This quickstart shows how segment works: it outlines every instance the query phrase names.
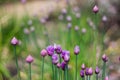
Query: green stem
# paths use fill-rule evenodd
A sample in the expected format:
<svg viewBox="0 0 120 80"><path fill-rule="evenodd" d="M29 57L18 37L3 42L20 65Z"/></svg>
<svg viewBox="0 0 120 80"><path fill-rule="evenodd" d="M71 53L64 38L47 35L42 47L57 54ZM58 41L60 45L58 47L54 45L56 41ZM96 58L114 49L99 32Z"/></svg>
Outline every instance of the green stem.
<svg viewBox="0 0 120 80"><path fill-rule="evenodd" d="M64 70L64 80L66 80L66 70Z"/></svg>
<svg viewBox="0 0 120 80"><path fill-rule="evenodd" d="M75 80L77 80L77 54L76 57L76 69Z"/></svg>
<svg viewBox="0 0 120 80"><path fill-rule="evenodd" d="M106 66L106 62L104 62L103 65L103 69L102 76L102 80L104 80L105 76L105 72Z"/></svg>
<svg viewBox="0 0 120 80"><path fill-rule="evenodd" d="M88 77L89 76L86 76L86 80L89 80Z"/></svg>
<svg viewBox="0 0 120 80"><path fill-rule="evenodd" d="M82 80L85 80L84 76L83 78L82 76Z"/></svg>
<svg viewBox="0 0 120 80"><path fill-rule="evenodd" d="M31 63L29 63L29 80L32 80L31 75Z"/></svg>
<svg viewBox="0 0 120 80"><path fill-rule="evenodd" d="M96 80L98 80L98 74L96 74Z"/></svg>
<svg viewBox="0 0 120 80"><path fill-rule="evenodd" d="M44 57L42 57L42 80L43 80L44 72Z"/></svg>
<svg viewBox="0 0 120 80"><path fill-rule="evenodd" d="M53 76L52 74L52 80L54 80L54 66L52 62L52 58L51 56L51 62L52 68L52 72Z"/></svg>
<svg viewBox="0 0 120 80"><path fill-rule="evenodd" d="M60 73L59 72L60 79L58 80L62 80L62 71L63 70L59 69ZM60 55L59 54L60 64L62 60L61 59Z"/></svg>
<svg viewBox="0 0 120 80"><path fill-rule="evenodd" d="M19 67L18 65L18 61L16 51L16 46L14 46L14 54L16 63L16 67L18 72L18 80L21 80Z"/></svg>

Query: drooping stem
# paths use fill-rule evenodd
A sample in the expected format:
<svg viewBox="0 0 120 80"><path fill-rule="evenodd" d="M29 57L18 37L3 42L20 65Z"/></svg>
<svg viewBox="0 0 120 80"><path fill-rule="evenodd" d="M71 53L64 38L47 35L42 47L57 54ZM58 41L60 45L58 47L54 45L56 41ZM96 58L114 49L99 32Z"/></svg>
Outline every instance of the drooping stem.
<svg viewBox="0 0 120 80"><path fill-rule="evenodd" d="M32 80L31 73L31 63L29 63L29 80Z"/></svg>
<svg viewBox="0 0 120 80"><path fill-rule="evenodd" d="M77 54L76 57L76 62L75 60L76 64L76 71L75 76L75 80L77 80Z"/></svg>
<svg viewBox="0 0 120 80"><path fill-rule="evenodd" d="M44 72L44 57L42 57L42 80L43 80Z"/></svg>
<svg viewBox="0 0 120 80"><path fill-rule="evenodd" d="M14 54L16 63L16 67L18 72L18 80L21 80L19 67L18 64L18 62L16 50L16 46L14 46Z"/></svg>
<svg viewBox="0 0 120 80"><path fill-rule="evenodd" d="M106 62L104 62L103 65L103 69L102 76L102 80L104 80L105 76L105 72L106 66Z"/></svg>

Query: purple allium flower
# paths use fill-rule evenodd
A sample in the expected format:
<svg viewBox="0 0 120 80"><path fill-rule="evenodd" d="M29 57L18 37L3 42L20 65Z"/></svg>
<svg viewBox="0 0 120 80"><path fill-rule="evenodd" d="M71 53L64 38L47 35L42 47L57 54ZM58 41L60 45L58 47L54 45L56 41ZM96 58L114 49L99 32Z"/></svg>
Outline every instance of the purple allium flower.
<svg viewBox="0 0 120 80"><path fill-rule="evenodd" d="M97 5L96 4L93 8L93 11L94 13L98 13L99 9Z"/></svg>
<svg viewBox="0 0 120 80"><path fill-rule="evenodd" d="M68 23L67 26L68 30L69 29L72 27L72 23Z"/></svg>
<svg viewBox="0 0 120 80"><path fill-rule="evenodd" d="M80 10L81 9L77 6L76 5L73 9L74 12L79 12Z"/></svg>
<svg viewBox="0 0 120 80"><path fill-rule="evenodd" d="M59 59L58 55L57 54L53 54L52 56L52 60L53 64L57 65L56 64L58 63Z"/></svg>
<svg viewBox="0 0 120 80"><path fill-rule="evenodd" d="M79 29L79 27L77 26L75 26L75 31L78 31Z"/></svg>
<svg viewBox="0 0 120 80"><path fill-rule="evenodd" d="M64 16L63 18L63 15L59 15L58 18L59 20L63 20Z"/></svg>
<svg viewBox="0 0 120 80"><path fill-rule="evenodd" d="M85 70L85 64L82 64L81 69L84 70Z"/></svg>
<svg viewBox="0 0 120 80"><path fill-rule="evenodd" d="M40 54L41 54L42 57L44 57L48 54L46 50L44 49L43 49Z"/></svg>
<svg viewBox="0 0 120 80"><path fill-rule="evenodd" d="M95 72L97 74L99 74L100 70L98 67L96 67Z"/></svg>
<svg viewBox="0 0 120 80"><path fill-rule="evenodd" d="M65 15L67 14L67 12L66 8L63 8L62 10L62 14Z"/></svg>
<svg viewBox="0 0 120 80"><path fill-rule="evenodd" d="M104 54L103 54L102 59L105 63L106 62L108 61L108 57Z"/></svg>
<svg viewBox="0 0 120 80"><path fill-rule="evenodd" d="M90 67L88 71L89 75L92 75L93 73L93 69Z"/></svg>
<svg viewBox="0 0 120 80"><path fill-rule="evenodd" d="M79 54L80 50L79 46L75 46L74 50L74 54L77 55Z"/></svg>
<svg viewBox="0 0 120 80"><path fill-rule="evenodd" d="M61 64L62 71L63 70L65 70L66 64L67 63L63 61Z"/></svg>
<svg viewBox="0 0 120 80"><path fill-rule="evenodd" d="M68 22L71 22L72 19L71 16L67 16L66 19Z"/></svg>
<svg viewBox="0 0 120 80"><path fill-rule="evenodd" d="M61 56L64 60L64 56L66 55L70 55L70 52L66 50L63 50L61 54Z"/></svg>
<svg viewBox="0 0 120 80"><path fill-rule="evenodd" d="M48 53L49 56L52 56L54 53L54 46L50 45L46 48L46 49Z"/></svg>
<svg viewBox="0 0 120 80"><path fill-rule="evenodd" d="M59 64L58 62L56 66L58 67L56 68L58 68L62 67L61 66L60 62Z"/></svg>
<svg viewBox="0 0 120 80"><path fill-rule="evenodd" d="M43 25L44 24L47 22L45 18L41 18L40 21Z"/></svg>
<svg viewBox="0 0 120 80"><path fill-rule="evenodd" d="M30 55L28 55L26 59L27 64L28 63L32 63L34 60L34 58Z"/></svg>
<svg viewBox="0 0 120 80"><path fill-rule="evenodd" d="M106 21L108 20L106 16L104 15L102 18L103 23L104 22L108 22Z"/></svg>
<svg viewBox="0 0 120 80"><path fill-rule="evenodd" d="M56 45L55 43L54 48L57 54L61 54L62 53L62 49L60 45Z"/></svg>
<svg viewBox="0 0 120 80"><path fill-rule="evenodd" d="M35 31L35 27L33 26L31 26L30 29L31 32L34 32Z"/></svg>
<svg viewBox="0 0 120 80"><path fill-rule="evenodd" d="M24 28L24 32L26 35L30 34L30 32L28 28Z"/></svg>
<svg viewBox="0 0 120 80"><path fill-rule="evenodd" d="M11 41L11 44L15 46L16 45L18 45L19 41L15 38L17 37L13 37Z"/></svg>
<svg viewBox="0 0 120 80"><path fill-rule="evenodd" d="M21 0L21 3L24 4L26 3L26 0Z"/></svg>
<svg viewBox="0 0 120 80"><path fill-rule="evenodd" d="M89 74L88 70L89 72L89 68L86 68L85 71L86 76L90 75Z"/></svg>
<svg viewBox="0 0 120 80"><path fill-rule="evenodd" d="M106 76L104 80L109 80L108 76Z"/></svg>
<svg viewBox="0 0 120 80"><path fill-rule="evenodd" d="M70 58L70 55L66 54L65 53L64 60L65 62L69 62Z"/></svg>
<svg viewBox="0 0 120 80"><path fill-rule="evenodd" d="M76 13L76 18L80 18L81 17L80 13Z"/></svg>
<svg viewBox="0 0 120 80"><path fill-rule="evenodd" d="M86 28L82 28L82 33L86 33Z"/></svg>
<svg viewBox="0 0 120 80"><path fill-rule="evenodd" d="M83 77L85 76L85 74L84 70L81 70L80 72L80 76Z"/></svg>

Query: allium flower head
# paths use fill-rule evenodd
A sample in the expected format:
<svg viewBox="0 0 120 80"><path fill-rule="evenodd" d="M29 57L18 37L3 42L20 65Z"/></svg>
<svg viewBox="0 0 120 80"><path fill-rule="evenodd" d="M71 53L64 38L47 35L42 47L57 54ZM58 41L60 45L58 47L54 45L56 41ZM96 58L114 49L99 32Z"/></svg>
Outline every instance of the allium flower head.
<svg viewBox="0 0 120 80"><path fill-rule="evenodd" d="M95 72L97 74L99 74L100 70L98 67L96 67Z"/></svg>
<svg viewBox="0 0 120 80"><path fill-rule="evenodd" d="M60 68L61 66L61 64L59 63L57 63L57 68Z"/></svg>
<svg viewBox="0 0 120 80"><path fill-rule="evenodd" d="M53 54L52 56L52 60L53 64L57 65L56 64L58 63L59 59L58 55L57 54Z"/></svg>
<svg viewBox="0 0 120 80"><path fill-rule="evenodd" d="M108 22L106 21L108 20L106 16L104 15L102 18L103 23L104 22Z"/></svg>
<svg viewBox="0 0 120 80"><path fill-rule="evenodd" d="M61 64L62 71L63 70L65 70L66 64L67 63L63 61Z"/></svg>
<svg viewBox="0 0 120 80"><path fill-rule="evenodd" d="M66 55L70 55L70 52L66 50L63 50L61 56L64 60L64 56Z"/></svg>
<svg viewBox="0 0 120 80"><path fill-rule="evenodd" d="M70 58L70 55L66 54L65 53L64 60L65 62L69 62Z"/></svg>
<svg viewBox="0 0 120 80"><path fill-rule="evenodd" d="M35 31L35 27L33 26L31 26L30 29L31 32L34 32Z"/></svg>
<svg viewBox="0 0 120 80"><path fill-rule="evenodd" d="M17 37L13 37L11 41L11 44L14 45L18 45L19 41L15 38Z"/></svg>
<svg viewBox="0 0 120 80"><path fill-rule="evenodd" d="M69 29L72 27L72 23L68 23L67 26L68 30Z"/></svg>
<svg viewBox="0 0 120 80"><path fill-rule="evenodd" d="M93 73L93 69L91 68L90 67L88 71L89 75L92 75Z"/></svg>
<svg viewBox="0 0 120 80"><path fill-rule="evenodd" d="M77 55L79 54L80 50L79 46L75 46L74 50L74 54Z"/></svg>
<svg viewBox="0 0 120 80"><path fill-rule="evenodd" d="M44 24L48 21L44 18L41 18L40 21L43 25Z"/></svg>
<svg viewBox="0 0 120 80"><path fill-rule="evenodd" d="M104 80L109 80L108 76L106 76Z"/></svg>
<svg viewBox="0 0 120 80"><path fill-rule="evenodd" d="M63 15L59 15L58 18L59 20L63 20L64 16Z"/></svg>
<svg viewBox="0 0 120 80"><path fill-rule="evenodd" d="M80 18L81 17L80 13L76 13L76 18Z"/></svg>
<svg viewBox="0 0 120 80"><path fill-rule="evenodd" d="M71 22L72 20L71 16L67 16L66 19L68 22Z"/></svg>
<svg viewBox="0 0 120 80"><path fill-rule="evenodd" d="M62 53L62 49L60 45L56 45L55 43L54 48L57 54L61 54Z"/></svg>
<svg viewBox="0 0 120 80"><path fill-rule="evenodd" d="M86 33L86 28L82 28L82 33Z"/></svg>
<svg viewBox="0 0 120 80"><path fill-rule="evenodd" d="M86 76L90 75L89 74L88 70L89 72L89 68L86 68L85 71Z"/></svg>
<svg viewBox="0 0 120 80"><path fill-rule="evenodd" d="M54 46L50 45L46 48L46 49L48 53L49 56L52 56L54 53Z"/></svg>
<svg viewBox="0 0 120 80"><path fill-rule="evenodd" d="M93 8L93 11L94 13L98 13L99 9L97 5L96 4Z"/></svg>
<svg viewBox="0 0 120 80"><path fill-rule="evenodd" d="M32 56L30 55L28 55L26 59L27 64L28 63L32 63L34 60Z"/></svg>
<svg viewBox="0 0 120 80"><path fill-rule="evenodd" d="M30 34L30 32L28 28L24 28L24 32L26 35Z"/></svg>
<svg viewBox="0 0 120 80"><path fill-rule="evenodd" d="M41 56L45 57L48 53L47 52L44 48L41 52Z"/></svg>
<svg viewBox="0 0 120 80"><path fill-rule="evenodd" d="M82 64L81 69L84 70L85 70L85 64Z"/></svg>
<svg viewBox="0 0 120 80"><path fill-rule="evenodd" d="M63 8L62 10L62 14L65 15L67 14L67 12L66 8Z"/></svg>
<svg viewBox="0 0 120 80"><path fill-rule="evenodd" d="M105 62L109 61L108 60L108 58L105 54L102 56L102 60Z"/></svg>
<svg viewBox="0 0 120 80"><path fill-rule="evenodd" d="M85 74L84 70L81 70L80 72L80 76L83 77L85 76Z"/></svg>
<svg viewBox="0 0 120 80"><path fill-rule="evenodd" d="M76 5L73 9L74 12L79 12L80 10L81 9L77 6Z"/></svg>
<svg viewBox="0 0 120 80"><path fill-rule="evenodd" d="M21 0L21 3L24 4L26 3L26 0Z"/></svg>
<svg viewBox="0 0 120 80"><path fill-rule="evenodd" d="M78 31L79 29L79 27L77 26L75 26L75 31Z"/></svg>

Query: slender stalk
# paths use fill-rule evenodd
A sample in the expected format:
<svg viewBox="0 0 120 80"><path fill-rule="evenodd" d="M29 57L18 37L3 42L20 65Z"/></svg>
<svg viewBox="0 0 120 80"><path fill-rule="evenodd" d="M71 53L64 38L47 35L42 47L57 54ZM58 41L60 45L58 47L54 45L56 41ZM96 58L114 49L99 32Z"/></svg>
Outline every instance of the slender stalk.
<svg viewBox="0 0 120 80"><path fill-rule="evenodd" d="M76 57L76 69L75 80L77 80L77 54Z"/></svg>
<svg viewBox="0 0 120 80"><path fill-rule="evenodd" d="M64 80L66 80L66 70L64 70Z"/></svg>
<svg viewBox="0 0 120 80"><path fill-rule="evenodd" d="M82 76L82 80L85 80L84 76L83 78Z"/></svg>
<svg viewBox="0 0 120 80"><path fill-rule="evenodd" d="M32 80L31 73L31 63L29 63L29 80Z"/></svg>
<svg viewBox="0 0 120 80"><path fill-rule="evenodd" d="M96 74L96 80L98 80L98 74Z"/></svg>
<svg viewBox="0 0 120 80"><path fill-rule="evenodd" d="M106 63L104 61L103 65L103 69L102 76L102 80L104 80L105 76L105 75Z"/></svg>
<svg viewBox="0 0 120 80"><path fill-rule="evenodd" d="M51 60L52 70L52 80L54 80L54 66L52 62L52 58L51 56Z"/></svg>
<svg viewBox="0 0 120 80"><path fill-rule="evenodd" d="M86 80L89 80L88 77L89 76L86 76Z"/></svg>
<svg viewBox="0 0 120 80"><path fill-rule="evenodd" d="M63 70L59 69L59 73L60 79L58 80L62 80L62 71ZM61 59L60 55L59 54L60 64L62 60Z"/></svg>
<svg viewBox="0 0 120 80"><path fill-rule="evenodd" d="M42 80L43 80L44 72L44 57L42 57Z"/></svg>
<svg viewBox="0 0 120 80"><path fill-rule="evenodd" d="M21 80L19 67L18 65L18 61L16 51L16 46L14 46L14 54L16 63L16 67L18 72L18 80Z"/></svg>

